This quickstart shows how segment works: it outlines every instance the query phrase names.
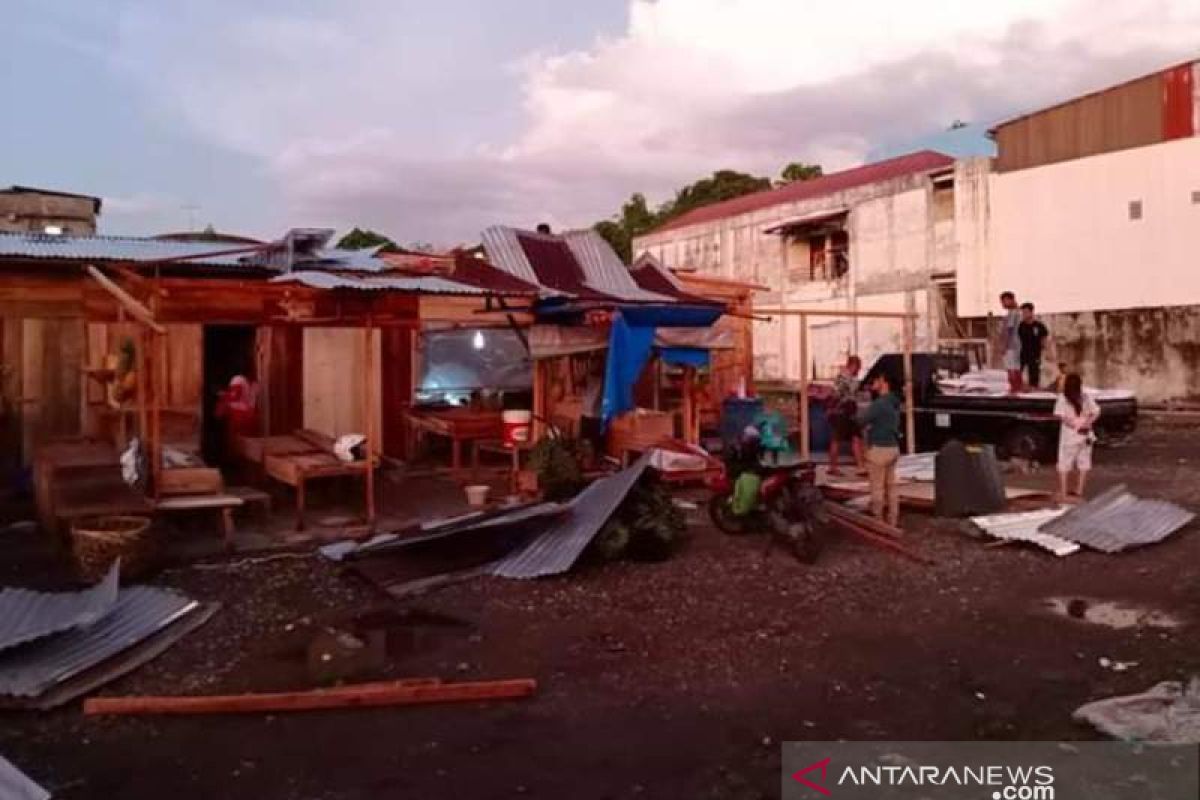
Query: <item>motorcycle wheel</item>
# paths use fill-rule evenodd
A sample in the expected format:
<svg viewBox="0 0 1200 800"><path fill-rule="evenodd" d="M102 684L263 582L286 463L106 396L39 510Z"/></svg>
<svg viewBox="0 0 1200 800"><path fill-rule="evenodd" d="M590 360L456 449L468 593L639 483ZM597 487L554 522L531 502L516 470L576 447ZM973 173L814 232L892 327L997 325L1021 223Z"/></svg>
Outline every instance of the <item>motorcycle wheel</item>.
<svg viewBox="0 0 1200 800"><path fill-rule="evenodd" d="M731 507L732 494L726 493L719 493L710 498L708 505L708 511L710 518L715 526L724 533L730 535L740 535L747 531L746 518L735 515Z"/></svg>
<svg viewBox="0 0 1200 800"><path fill-rule="evenodd" d="M803 563L810 564L815 563L821 552L822 544L815 525L807 521L800 523L793 523L788 530L788 536L794 556Z"/></svg>

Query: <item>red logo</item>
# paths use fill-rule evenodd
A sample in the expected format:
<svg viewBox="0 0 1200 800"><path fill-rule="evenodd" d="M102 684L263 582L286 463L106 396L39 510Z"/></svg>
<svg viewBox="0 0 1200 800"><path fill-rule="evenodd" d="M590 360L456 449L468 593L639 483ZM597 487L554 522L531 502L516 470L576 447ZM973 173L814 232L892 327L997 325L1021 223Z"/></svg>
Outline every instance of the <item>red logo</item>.
<svg viewBox="0 0 1200 800"><path fill-rule="evenodd" d="M826 796L830 796L831 793L823 784L826 778L826 773L831 759L827 757L804 768L792 774L792 779ZM814 783L802 776L806 775L815 770L820 770L820 784Z"/></svg>

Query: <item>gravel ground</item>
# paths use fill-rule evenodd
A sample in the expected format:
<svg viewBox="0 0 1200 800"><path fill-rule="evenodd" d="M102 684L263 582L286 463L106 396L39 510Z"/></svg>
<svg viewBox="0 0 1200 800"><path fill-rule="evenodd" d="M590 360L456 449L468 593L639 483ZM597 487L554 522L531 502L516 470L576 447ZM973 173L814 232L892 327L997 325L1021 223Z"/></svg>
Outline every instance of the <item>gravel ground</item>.
<svg viewBox="0 0 1200 800"><path fill-rule="evenodd" d="M0 751L62 798L357 798L395 797L756 798L778 794L779 742L788 739L1090 738L1093 733L1070 722L1071 711L1085 700L1145 689L1157 681L1185 677L1200 666L1200 645L1190 633L1200 611L1194 566L1200 557L1200 529L1190 529L1157 546L1118 556L1085 553L1063 559L1017 545L990 549L956 523L913 514L905 519L909 544L937 560L926 567L842 537L834 537L817 565L806 568L779 551L765 557L761 538L724 538L695 511L685 549L668 563L588 566L562 577L526 582L481 578L396 605L357 577L312 557L176 569L154 581L223 605L212 621L151 664L104 689L104 694L172 694L303 688L320 684L307 661L308 642L326 628L383 636L386 648L357 678L437 675L449 680L534 676L540 683L536 697L511 703L232 717L84 719L77 705L49 713L5 714L0 729ZM1150 428L1125 447L1099 454L1096 488L1124 481L1137 491L1200 508L1193 459L1200 434L1183 428ZM1050 596L1123 602L1172 614L1184 627L1114 629L1052 613L1045 605ZM3 572L23 575L49 566L30 555L24 566L10 559ZM1045 469L1017 481L1047 487L1054 475ZM1100 658L1138 663L1122 673L1101 666Z"/></svg>

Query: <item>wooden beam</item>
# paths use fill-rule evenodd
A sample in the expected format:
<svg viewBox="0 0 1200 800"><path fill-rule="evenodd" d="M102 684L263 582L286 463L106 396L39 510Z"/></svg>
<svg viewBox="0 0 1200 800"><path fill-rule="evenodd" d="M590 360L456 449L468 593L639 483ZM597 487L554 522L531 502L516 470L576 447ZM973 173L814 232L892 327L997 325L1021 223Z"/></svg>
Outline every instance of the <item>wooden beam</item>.
<svg viewBox="0 0 1200 800"><path fill-rule="evenodd" d="M85 269L88 275L107 291L136 319L150 328L156 333L165 335L166 329L157 322L149 309L106 276L92 265L87 265Z"/></svg>
<svg viewBox="0 0 1200 800"><path fill-rule="evenodd" d="M916 319L919 314L908 312L864 311L812 309L771 308L765 309L754 308L752 313L756 315L779 316L796 316L858 318L899 319Z"/></svg>
<svg viewBox="0 0 1200 800"><path fill-rule="evenodd" d="M140 715L163 714L180 715L285 712L361 707L376 707L454 702L475 702L528 697L536 691L537 683L534 679L523 679L454 683L439 683L434 678L396 681L346 686L308 691L254 694L199 696L94 697L85 700L84 715Z"/></svg>
<svg viewBox="0 0 1200 800"><path fill-rule="evenodd" d="M810 434L811 430L809 392L809 373L808 362L809 358L808 341L808 316L802 312L799 316L800 330L800 366L801 370L800 379L800 420L801 424L800 437L800 452L802 461L810 461L811 455Z"/></svg>
<svg viewBox="0 0 1200 800"><path fill-rule="evenodd" d="M374 353L374 328L369 317L364 331L365 339L364 348L366 383L365 412L366 449L367 463L365 477L367 527L373 531L376 519L375 476L375 460L376 438L375 426L376 400L375 396L376 376Z"/></svg>

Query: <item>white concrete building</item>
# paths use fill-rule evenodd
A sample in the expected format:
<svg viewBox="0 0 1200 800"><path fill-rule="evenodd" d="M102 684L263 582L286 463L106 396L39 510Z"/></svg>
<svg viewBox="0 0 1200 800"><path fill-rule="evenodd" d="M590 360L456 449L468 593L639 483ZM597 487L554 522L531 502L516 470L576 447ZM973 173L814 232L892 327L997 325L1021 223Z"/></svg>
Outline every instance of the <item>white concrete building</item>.
<svg viewBox="0 0 1200 800"><path fill-rule="evenodd" d="M899 311L916 311L919 315L916 347L933 347L938 339L942 306L939 281L952 282L956 271L955 166L951 157L927 150L695 209L634 242L634 254L649 252L667 266L758 284L768 290L755 296L755 307ZM893 320L809 318L810 364L800 365L798 317L779 318L754 324L755 378L799 380L802 369L819 378L831 378L849 353L858 353L868 365L879 353L901 349L901 327Z"/></svg>
<svg viewBox="0 0 1200 800"><path fill-rule="evenodd" d="M1034 304L1053 334L1061 360L1094 384L1134 388L1142 400L1153 402L1200 395L1200 136L1200 63L1188 63L1006 122L992 129L998 146L997 158L966 161L956 165L957 310L960 317L981 317L998 310L998 294L1005 289Z"/></svg>

